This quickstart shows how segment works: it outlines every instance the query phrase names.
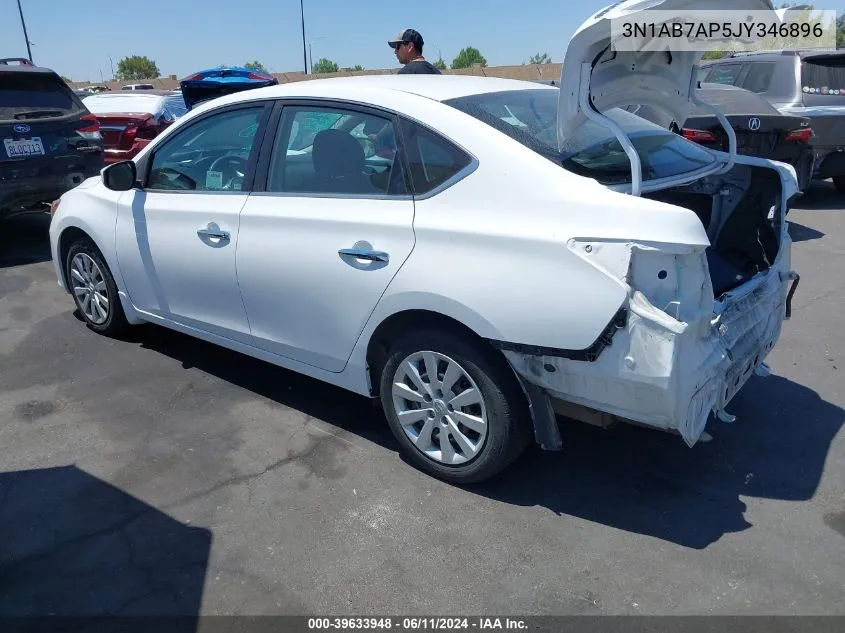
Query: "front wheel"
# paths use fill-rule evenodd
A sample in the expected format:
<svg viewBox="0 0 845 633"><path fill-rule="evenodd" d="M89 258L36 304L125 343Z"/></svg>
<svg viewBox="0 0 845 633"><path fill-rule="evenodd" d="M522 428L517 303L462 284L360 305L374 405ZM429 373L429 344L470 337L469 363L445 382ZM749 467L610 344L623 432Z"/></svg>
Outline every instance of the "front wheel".
<svg viewBox="0 0 845 633"><path fill-rule="evenodd" d="M436 477L457 484L477 483L498 474L520 455L530 440L530 422L524 397L513 373L497 351L484 349L483 345L445 331L432 330L411 333L393 343L381 373L380 388L382 405L389 424L403 451L414 464Z"/></svg>
<svg viewBox="0 0 845 633"><path fill-rule="evenodd" d="M128 325L118 294L116 283L101 253L89 239L83 238L73 243L69 249L66 261L67 280L76 305L87 326L93 330L104 335L113 336L123 332Z"/></svg>

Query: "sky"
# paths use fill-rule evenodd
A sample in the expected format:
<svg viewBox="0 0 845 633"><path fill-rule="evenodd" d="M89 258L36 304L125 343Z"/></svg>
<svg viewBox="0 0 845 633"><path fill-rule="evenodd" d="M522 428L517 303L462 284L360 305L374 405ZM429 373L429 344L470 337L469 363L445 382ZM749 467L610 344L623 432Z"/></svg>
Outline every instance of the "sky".
<svg viewBox="0 0 845 633"><path fill-rule="evenodd" d="M197 71L222 64L239 65L257 59L272 72L301 71L304 65L299 0L72 0L21 0L35 64L49 67L75 81L109 80L120 58L135 54L148 56L156 62L163 76L175 75L180 78ZM613 0L421 0L385 3L332 0L304 0L306 42L310 42L314 62L325 56L345 68L359 64L369 69L390 68L398 65L386 42L408 26L421 32L426 42L424 54L430 61L442 56L448 65L463 46L478 47L491 66L524 63L535 53L548 53L555 62L562 61L567 43L580 23ZM0 0L0 57L27 57L16 0ZM845 11L845 0L815 2L817 8Z"/></svg>

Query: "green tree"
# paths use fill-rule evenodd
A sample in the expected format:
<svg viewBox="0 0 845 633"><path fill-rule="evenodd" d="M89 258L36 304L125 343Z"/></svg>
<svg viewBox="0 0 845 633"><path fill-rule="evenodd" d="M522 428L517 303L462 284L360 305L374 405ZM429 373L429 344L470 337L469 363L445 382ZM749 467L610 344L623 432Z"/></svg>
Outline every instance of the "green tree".
<svg viewBox="0 0 845 633"><path fill-rule="evenodd" d="M487 66L487 61L478 49L471 47L466 47L460 51L451 64L451 69L456 69L469 68L475 64L479 64L482 66Z"/></svg>
<svg viewBox="0 0 845 633"><path fill-rule="evenodd" d="M160 72L155 62L147 57L143 56L135 55L121 59L118 63L116 77L120 81L151 79L156 78L160 76Z"/></svg>
<svg viewBox="0 0 845 633"><path fill-rule="evenodd" d="M447 69L447 65L445 61L443 60L441 55L434 63L433 61L433 65L437 68L442 71Z"/></svg>
<svg viewBox="0 0 845 633"><path fill-rule="evenodd" d="M353 71L362 71L366 69L361 65L356 65L350 69Z"/></svg>
<svg viewBox="0 0 845 633"><path fill-rule="evenodd" d="M532 65L547 64L552 63L551 57L546 53L537 54L530 57L528 63Z"/></svg>
<svg viewBox="0 0 845 633"><path fill-rule="evenodd" d="M319 74L339 72L339 68L338 64L326 58L320 58L312 67L312 73Z"/></svg>
<svg viewBox="0 0 845 633"><path fill-rule="evenodd" d="M260 62L256 60L244 64L245 68L258 72L264 73L268 73L267 68Z"/></svg>
<svg viewBox="0 0 845 633"><path fill-rule="evenodd" d="M837 47L845 47L845 13L837 18L836 27L836 43Z"/></svg>
<svg viewBox="0 0 845 633"><path fill-rule="evenodd" d="M720 59L728 55L729 53L728 51L712 50L707 50L702 56L702 60Z"/></svg>

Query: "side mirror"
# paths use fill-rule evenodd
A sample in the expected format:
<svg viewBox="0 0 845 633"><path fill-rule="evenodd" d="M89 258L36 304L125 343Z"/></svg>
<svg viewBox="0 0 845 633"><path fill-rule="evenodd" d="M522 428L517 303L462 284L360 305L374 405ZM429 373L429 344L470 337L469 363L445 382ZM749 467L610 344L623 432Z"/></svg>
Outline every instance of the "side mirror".
<svg viewBox="0 0 845 633"><path fill-rule="evenodd" d="M135 164L132 160L115 163L104 168L102 172L102 180L106 188L115 191L129 191L135 187L137 179L137 173Z"/></svg>

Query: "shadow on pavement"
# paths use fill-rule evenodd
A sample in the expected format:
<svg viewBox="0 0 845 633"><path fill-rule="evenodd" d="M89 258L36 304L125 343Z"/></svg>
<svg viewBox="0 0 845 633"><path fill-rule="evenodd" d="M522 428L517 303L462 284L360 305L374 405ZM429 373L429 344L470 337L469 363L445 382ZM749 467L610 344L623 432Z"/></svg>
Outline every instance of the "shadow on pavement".
<svg viewBox="0 0 845 633"><path fill-rule="evenodd" d="M825 236L825 234L817 230L797 223L793 221L789 221L788 229L790 237L794 243L819 239Z"/></svg>
<svg viewBox="0 0 845 633"><path fill-rule="evenodd" d="M809 211L830 210L839 211L845 208L845 195L838 193L831 181L814 181L806 189L804 194L796 200L794 207L799 210L811 210Z"/></svg>
<svg viewBox="0 0 845 633"><path fill-rule="evenodd" d="M746 507L740 496L795 501L811 500L819 484L830 445L845 421L845 411L820 399L814 391L778 376L751 380L729 408L738 418L732 426L711 419L708 429L715 439L688 449L679 437L625 425L608 432L575 422L563 423L564 451L556 455L534 450L532 458L522 460L503 477L474 492L509 503L546 507L558 514L575 516L627 531L643 534L695 549L704 549L726 534L752 527L743 517Z"/></svg>
<svg viewBox="0 0 845 633"><path fill-rule="evenodd" d="M212 538L210 530L186 526L165 514L74 466L0 473L0 618L23 618L36 628L45 623L40 616L74 617L81 616L182 616L167 630L190 633L196 630Z"/></svg>
<svg viewBox="0 0 845 633"><path fill-rule="evenodd" d="M37 213L17 216L4 220L0 220L0 268L44 262L51 259L49 237L50 215L46 213Z"/></svg>
<svg viewBox="0 0 845 633"><path fill-rule="evenodd" d="M185 369L195 368L290 408L358 435L370 441L393 450L398 450L398 445L388 427L379 404L348 391L247 356L159 326L145 324L131 329L126 340L140 344L143 348L153 350L180 362Z"/></svg>
<svg viewBox="0 0 845 633"><path fill-rule="evenodd" d="M545 507L558 514L578 517L630 532L648 535L691 548L704 549L727 533L749 529L740 495L796 501L811 499L819 483L830 444L845 421L845 411L820 399L814 391L779 376L752 379L729 408L738 418L734 425L711 421L708 429L716 439L689 449L678 436L621 424L609 432L579 422L563 421L564 451L548 454L532 446L526 455L492 482L466 489L469 494L480 494L508 504ZM143 346L180 361L185 368L196 368L293 409L359 435L390 450L399 450L380 410L367 399L320 382L159 327L138 327L136 340Z"/></svg>

